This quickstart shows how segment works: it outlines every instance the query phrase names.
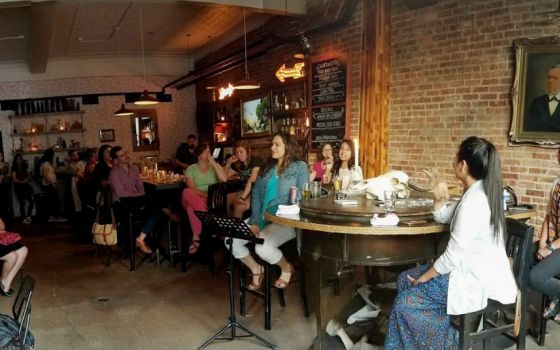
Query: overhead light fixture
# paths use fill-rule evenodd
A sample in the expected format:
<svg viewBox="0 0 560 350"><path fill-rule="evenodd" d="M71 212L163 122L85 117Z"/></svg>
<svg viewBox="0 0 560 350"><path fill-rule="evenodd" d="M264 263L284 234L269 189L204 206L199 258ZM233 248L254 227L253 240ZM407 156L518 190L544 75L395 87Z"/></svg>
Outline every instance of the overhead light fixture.
<svg viewBox="0 0 560 350"><path fill-rule="evenodd" d="M142 12L142 8L140 5L140 23L141 45L142 61L144 84L146 87L146 71L144 51L144 44L143 25ZM154 105L159 103L159 101L153 97L148 94L146 89L142 94L134 103L136 105L140 105L144 106L149 105Z"/></svg>
<svg viewBox="0 0 560 350"><path fill-rule="evenodd" d="M124 104L121 104L121 108L114 112L114 116L128 116L133 114L135 113L125 108Z"/></svg>
<svg viewBox="0 0 560 350"><path fill-rule="evenodd" d="M231 83L228 83L228 86L224 88L221 88L221 86L218 90L219 92L219 100L223 100L225 97L229 97L232 96L233 93L235 88L234 87Z"/></svg>
<svg viewBox="0 0 560 350"><path fill-rule="evenodd" d="M258 89L260 88L260 84L257 80L249 78L248 70L247 57L247 38L246 21L245 6L243 9L243 14L244 36L244 48L245 70L245 79L241 80L234 84L234 88L237 90L243 90Z"/></svg>

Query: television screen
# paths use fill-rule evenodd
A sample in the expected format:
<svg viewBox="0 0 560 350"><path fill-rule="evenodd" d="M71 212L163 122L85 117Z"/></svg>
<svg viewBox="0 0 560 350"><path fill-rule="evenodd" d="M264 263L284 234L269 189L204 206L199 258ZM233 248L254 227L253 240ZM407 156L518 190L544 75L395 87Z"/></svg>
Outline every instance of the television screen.
<svg viewBox="0 0 560 350"><path fill-rule="evenodd" d="M242 119L241 117L242 125L242 137L261 136L270 134L270 101L268 97L262 97L254 99L246 100L241 102Z"/></svg>

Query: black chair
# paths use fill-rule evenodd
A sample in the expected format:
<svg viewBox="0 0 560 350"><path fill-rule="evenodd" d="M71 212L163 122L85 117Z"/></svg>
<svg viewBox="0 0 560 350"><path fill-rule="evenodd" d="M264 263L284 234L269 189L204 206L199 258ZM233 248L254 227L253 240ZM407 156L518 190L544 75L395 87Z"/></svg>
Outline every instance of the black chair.
<svg viewBox="0 0 560 350"><path fill-rule="evenodd" d="M195 255L191 260L198 261L209 266L212 277L216 276L217 272L215 256L218 251L222 251L226 248L223 242L223 234L217 231L215 227L211 227L203 224L203 228L200 237L199 249ZM239 190L239 186L236 184L232 184L225 182L221 182L209 186L207 203L208 213L218 216L227 216L227 200L228 194Z"/></svg>
<svg viewBox="0 0 560 350"><path fill-rule="evenodd" d="M273 289L277 289L278 293L279 302L282 308L286 306L284 290L276 288L272 285L271 280L280 274L279 268L275 265L271 265L261 259L256 254L252 254L255 258L264 268L264 276L262 290L251 290L247 288L248 286L245 281L245 277L247 274L247 270L243 264L240 264L239 280L240 300L240 314L245 317L246 311L246 292L263 299L265 304L264 311L264 327L267 331L271 329L271 295ZM305 269L299 257L299 253L297 247L297 240L293 239L283 244L280 248L284 256L294 267L297 278L293 274L289 284L299 282L301 300L303 309L304 317L308 318L309 314L306 291L305 276ZM249 245L250 249L254 252L254 245Z"/></svg>
<svg viewBox="0 0 560 350"><path fill-rule="evenodd" d="M549 304L551 302L551 298L548 296L543 294L542 297L542 304L540 312L540 318L541 316L539 332L536 339L539 346L544 346L545 344L546 328L548 320L548 318L541 317L545 309ZM560 275L557 275L553 278L560 280Z"/></svg>
<svg viewBox="0 0 560 350"><path fill-rule="evenodd" d="M1 349L29 349L34 343L34 339L29 331L29 327L31 315L31 301L35 283L34 279L27 274L23 279L17 295L12 306L12 317L5 315L0 315L0 323L4 331L8 329L12 330L9 334L1 333L4 338L0 339Z"/></svg>
<svg viewBox="0 0 560 350"><path fill-rule="evenodd" d="M485 309L470 313L457 316L452 318L452 325L459 330L459 349L469 349L472 343L483 341L484 349L491 349L491 339L502 335L516 343L518 349L525 349L527 296L528 286L528 274L531 260L531 247L534 228L520 221L508 218L506 222L506 252L511 261L513 271L518 287L518 295L516 303L505 305L493 300L488 299L488 304ZM504 320L500 323L495 321L493 315L505 314ZM480 331L476 331L482 316L484 328ZM513 311L513 317L506 316Z"/></svg>

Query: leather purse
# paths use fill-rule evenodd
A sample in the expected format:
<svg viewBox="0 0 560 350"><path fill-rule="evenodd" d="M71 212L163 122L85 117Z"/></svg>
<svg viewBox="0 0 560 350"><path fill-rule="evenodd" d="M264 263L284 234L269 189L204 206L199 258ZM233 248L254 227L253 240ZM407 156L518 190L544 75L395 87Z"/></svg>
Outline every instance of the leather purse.
<svg viewBox="0 0 560 350"><path fill-rule="evenodd" d="M116 222L114 212L112 207L110 207L111 219L112 222L109 224L100 224L100 203L102 199L102 196L100 196L97 205L96 214L94 222L92 229L93 243L95 244L107 246L113 246L117 244L117 235Z"/></svg>

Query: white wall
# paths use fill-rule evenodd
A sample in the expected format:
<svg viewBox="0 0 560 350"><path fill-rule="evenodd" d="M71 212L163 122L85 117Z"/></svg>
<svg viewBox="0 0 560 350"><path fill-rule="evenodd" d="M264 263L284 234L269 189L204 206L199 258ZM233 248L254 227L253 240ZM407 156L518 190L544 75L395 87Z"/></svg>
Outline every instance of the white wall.
<svg viewBox="0 0 560 350"><path fill-rule="evenodd" d="M150 91L160 91L162 86L179 76L149 76L146 84L141 76L105 76L103 77L87 77L9 82L0 82L0 100L52 97L56 96L139 91L146 89ZM138 161L143 156L150 154L158 153L161 161L173 157L179 143L186 141L186 136L191 133L196 134L197 129L195 116L196 106L196 101L194 85L179 91L167 89L166 93L172 94L173 103L161 103L152 107L157 110L159 128L160 146L160 152L135 152L131 154L133 161ZM112 115L124 102L124 96L101 96L97 105L82 105L80 109L84 110L85 147L99 146L98 129L115 129L115 141L111 145L121 145L131 152L132 149L132 138L130 117L116 117ZM3 138L3 145L7 160L11 161L13 148L11 135L12 129L8 116L14 113L10 111L0 111L0 128ZM132 103L125 106L130 109L139 108ZM69 143L71 135L64 135ZM54 120L60 118L53 115Z"/></svg>

